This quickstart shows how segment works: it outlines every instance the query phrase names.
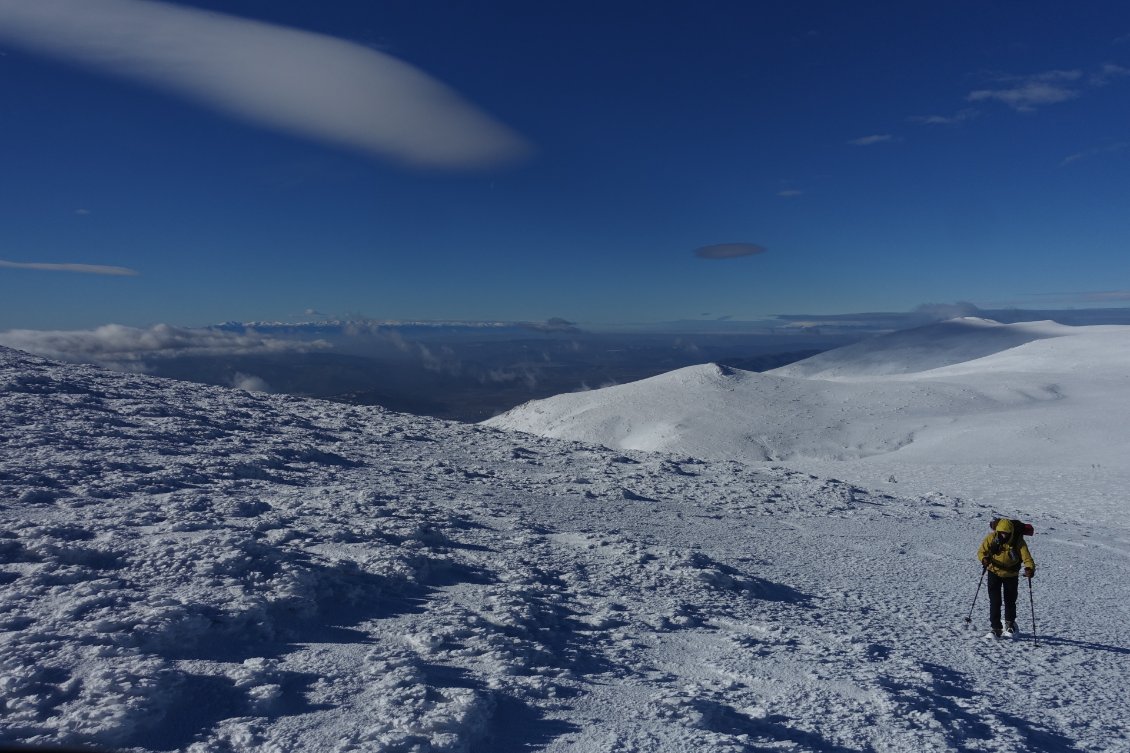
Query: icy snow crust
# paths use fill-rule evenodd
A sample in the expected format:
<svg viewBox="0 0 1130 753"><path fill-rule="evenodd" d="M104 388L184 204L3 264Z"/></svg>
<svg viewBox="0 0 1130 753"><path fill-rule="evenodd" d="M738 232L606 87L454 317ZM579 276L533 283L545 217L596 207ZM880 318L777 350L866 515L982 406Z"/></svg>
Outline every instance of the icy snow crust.
<svg viewBox="0 0 1130 753"><path fill-rule="evenodd" d="M0 742L90 745L129 751L607 752L1130 750L1124 710L1130 647L1127 620L1130 545L1125 527L1100 527L1047 513L1031 546L1041 568L1034 590L1041 643L986 644L983 595L972 627L964 624L980 571L973 555L993 511L980 503L942 494L900 497L775 466L614 449L308 400L193 385L52 362L0 348ZM695 369L682 376L712 387L734 385L727 374ZM930 395L939 400L993 400L957 386ZM1032 629L1024 600L1020 626Z"/></svg>
<svg viewBox="0 0 1130 753"><path fill-rule="evenodd" d="M703 458L777 462L808 472L845 478L864 486L922 494L937 491L977 498L1008 510L1067 512L1112 525L1126 514L1125 490L1130 487L1130 432L1130 326L1069 327L1046 321L1005 325L982 319L966 318L871 339L766 373L743 372L710 364L690 367L631 384L534 401L488 421L487 425L623 448L683 453Z"/></svg>

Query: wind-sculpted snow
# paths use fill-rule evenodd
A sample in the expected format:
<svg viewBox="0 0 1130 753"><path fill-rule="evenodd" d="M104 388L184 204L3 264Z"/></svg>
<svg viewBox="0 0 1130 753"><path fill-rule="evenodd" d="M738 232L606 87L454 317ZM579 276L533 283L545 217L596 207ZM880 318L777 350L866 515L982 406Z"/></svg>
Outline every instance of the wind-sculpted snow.
<svg viewBox="0 0 1130 753"><path fill-rule="evenodd" d="M322 402L207 387L60 364L0 348L0 743L75 744L127 751L444 751L597 751L920 750L1107 751L1128 748L1121 689L1130 653L1117 611L1099 606L1125 602L1128 562L1125 529L1094 530L1048 516L1032 546L1042 569L1037 587L1042 645L985 646L961 623L980 570L972 557L992 510L942 493L906 499L778 467L613 449Z"/></svg>

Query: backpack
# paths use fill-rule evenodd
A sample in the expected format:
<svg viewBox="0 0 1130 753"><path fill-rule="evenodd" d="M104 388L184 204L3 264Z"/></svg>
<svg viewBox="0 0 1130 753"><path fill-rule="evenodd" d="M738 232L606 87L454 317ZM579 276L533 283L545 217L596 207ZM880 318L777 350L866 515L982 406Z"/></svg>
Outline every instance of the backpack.
<svg viewBox="0 0 1130 753"><path fill-rule="evenodd" d="M990 550L994 555L1001 551L1002 548L1006 546L1012 549L1012 557L1014 561L1019 561L1020 557L1019 552L1019 548L1023 543L1023 537L1026 535L1034 535L1034 529L1032 525L1017 519L1009 519L1013 527L1013 531L1012 535L1006 544L1001 545L995 538L990 546ZM998 521L999 523L1001 518L993 518L990 522L991 529L995 532Z"/></svg>
<svg viewBox="0 0 1130 753"><path fill-rule="evenodd" d="M1016 519L1009 519L1013 526L1014 535L1027 536L1034 535L1034 529L1031 523L1026 523ZM998 523L1003 518L993 518L989 523L991 529L995 531Z"/></svg>

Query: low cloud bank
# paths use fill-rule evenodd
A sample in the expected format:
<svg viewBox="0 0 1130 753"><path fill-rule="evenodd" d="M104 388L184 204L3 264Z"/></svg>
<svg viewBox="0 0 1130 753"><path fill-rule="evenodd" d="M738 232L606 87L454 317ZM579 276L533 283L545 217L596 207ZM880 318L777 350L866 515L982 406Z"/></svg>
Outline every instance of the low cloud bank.
<svg viewBox="0 0 1130 753"><path fill-rule="evenodd" d="M979 316L989 318L989 313L968 302L922 304L908 312L869 312L842 314L782 314L775 317L787 327L810 329L819 328L825 331L840 331L881 332L915 327L964 316Z"/></svg>
<svg viewBox="0 0 1130 753"><path fill-rule="evenodd" d="M250 331L235 333L213 329L190 329L161 324L145 329L110 324L91 330L65 331L11 330L0 333L0 344L58 360L98 364L121 370L143 371L145 361L158 358L262 354L311 351L330 347L322 341L300 342L269 337Z"/></svg>
<svg viewBox="0 0 1130 753"><path fill-rule="evenodd" d="M530 149L519 135L473 106L449 88L405 62L364 46L323 35L149 0L0 0L0 40L31 51L159 88L246 121L288 133L428 167L459 168L491 166L523 157Z"/></svg>

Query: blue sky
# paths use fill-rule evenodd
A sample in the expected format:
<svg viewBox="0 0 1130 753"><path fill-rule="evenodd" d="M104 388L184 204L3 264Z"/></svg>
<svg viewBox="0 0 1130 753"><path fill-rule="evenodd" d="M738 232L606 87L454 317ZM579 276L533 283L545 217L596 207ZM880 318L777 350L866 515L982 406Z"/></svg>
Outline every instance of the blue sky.
<svg viewBox="0 0 1130 753"><path fill-rule="evenodd" d="M544 320L554 316L589 325L729 317L754 320L777 314L909 310L922 303L968 301L986 308L1127 305L1130 292L1130 8L1123 3L996 3L507 2L230 0L176 3L266 23L237 27L267 42L222 48L231 19L206 18L201 43L178 59L180 40L196 33L197 13L161 15L157 42L146 25L119 51L121 19L99 39L82 13L132 14L158 5L146 0L0 0L0 167L0 328L69 329L105 324L198 326L228 320L298 320L319 314L387 319ZM356 46L381 58L333 99L345 76L326 62ZM294 83L294 101L243 107L262 93L243 68ZM715 244L747 244L748 254L695 253ZM352 43L324 51L325 36ZM276 38L283 27L312 33Z"/></svg>

